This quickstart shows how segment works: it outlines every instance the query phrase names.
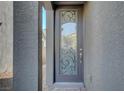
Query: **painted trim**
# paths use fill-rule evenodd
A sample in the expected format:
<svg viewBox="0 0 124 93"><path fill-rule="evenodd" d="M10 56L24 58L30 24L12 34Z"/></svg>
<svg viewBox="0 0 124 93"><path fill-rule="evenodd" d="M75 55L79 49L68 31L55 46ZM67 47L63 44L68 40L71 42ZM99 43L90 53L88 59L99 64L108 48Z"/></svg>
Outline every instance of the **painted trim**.
<svg viewBox="0 0 124 93"><path fill-rule="evenodd" d="M40 2L38 2L38 91L41 91L42 89L42 29L41 25L42 27L42 21L41 23L42 19L41 14L43 13L41 11L42 7L42 3Z"/></svg>
<svg viewBox="0 0 124 93"><path fill-rule="evenodd" d="M46 21L47 19L46 26L47 27L46 30L47 30L46 33L46 82L48 89L48 90L52 90L53 89L54 79L54 12L52 4L52 2L48 1L50 2L46 1L48 2L44 2L45 7L46 11Z"/></svg>

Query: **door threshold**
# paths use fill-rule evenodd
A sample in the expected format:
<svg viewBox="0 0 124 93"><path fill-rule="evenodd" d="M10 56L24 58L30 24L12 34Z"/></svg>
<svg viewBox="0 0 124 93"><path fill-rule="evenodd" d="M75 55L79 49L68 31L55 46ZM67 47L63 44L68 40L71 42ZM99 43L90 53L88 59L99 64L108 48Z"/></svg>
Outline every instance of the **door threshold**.
<svg viewBox="0 0 124 93"><path fill-rule="evenodd" d="M54 88L62 90L77 90L78 91L85 90L84 85L83 83L79 82L55 82L54 84Z"/></svg>

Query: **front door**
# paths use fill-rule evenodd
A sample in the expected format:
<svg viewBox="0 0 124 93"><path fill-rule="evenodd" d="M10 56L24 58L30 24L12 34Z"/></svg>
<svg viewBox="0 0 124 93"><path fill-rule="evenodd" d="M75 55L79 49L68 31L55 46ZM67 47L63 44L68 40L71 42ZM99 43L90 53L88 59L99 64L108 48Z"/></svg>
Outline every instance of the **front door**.
<svg viewBox="0 0 124 93"><path fill-rule="evenodd" d="M82 82L83 80L83 34L82 25L83 27L82 20L82 8L79 6L61 6L57 8L55 12L55 82Z"/></svg>

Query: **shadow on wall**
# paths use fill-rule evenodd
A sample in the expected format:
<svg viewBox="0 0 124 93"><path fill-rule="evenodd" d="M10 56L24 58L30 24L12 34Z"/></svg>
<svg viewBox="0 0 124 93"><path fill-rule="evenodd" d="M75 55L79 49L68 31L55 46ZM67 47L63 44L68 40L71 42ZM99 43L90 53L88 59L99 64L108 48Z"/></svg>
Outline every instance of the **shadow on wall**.
<svg viewBox="0 0 124 93"><path fill-rule="evenodd" d="M12 83L13 79L12 81L13 78L2 78L4 79L0 79L0 90L11 90L12 88Z"/></svg>
<svg viewBox="0 0 124 93"><path fill-rule="evenodd" d="M13 73L11 67L12 69L12 65L9 65L6 70L5 68L4 71L0 73L0 90L11 90L13 86ZM8 70L8 68L9 68L9 69Z"/></svg>
<svg viewBox="0 0 124 93"><path fill-rule="evenodd" d="M13 86L13 78L12 65L10 64L11 65L8 64L4 66L1 66L2 70L1 68L0 72L1 70L0 75L0 90L11 90Z"/></svg>

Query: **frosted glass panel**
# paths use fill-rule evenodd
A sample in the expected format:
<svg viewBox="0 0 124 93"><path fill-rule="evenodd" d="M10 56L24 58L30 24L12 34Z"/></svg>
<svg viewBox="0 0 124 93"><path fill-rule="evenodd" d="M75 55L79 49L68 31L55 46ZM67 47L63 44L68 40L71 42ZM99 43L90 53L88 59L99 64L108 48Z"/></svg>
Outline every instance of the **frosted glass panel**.
<svg viewBox="0 0 124 93"><path fill-rule="evenodd" d="M65 75L77 75L77 11L75 10L64 10L60 12L60 16L61 30L60 49L60 74Z"/></svg>

